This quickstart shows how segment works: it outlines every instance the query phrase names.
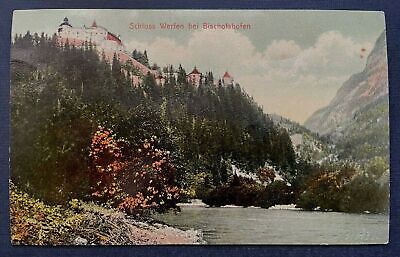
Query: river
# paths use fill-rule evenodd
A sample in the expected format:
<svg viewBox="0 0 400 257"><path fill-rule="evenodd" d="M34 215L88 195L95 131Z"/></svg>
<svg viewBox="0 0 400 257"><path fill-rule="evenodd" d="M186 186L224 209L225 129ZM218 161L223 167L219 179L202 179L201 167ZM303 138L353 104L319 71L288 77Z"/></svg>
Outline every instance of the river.
<svg viewBox="0 0 400 257"><path fill-rule="evenodd" d="M176 213L172 212L154 215L155 219L181 229L187 230L193 228L202 231L204 239L208 244L361 244L371 244L384 243L388 242L389 216L380 214L349 214L349 213L290 210L247 208L238 207L234 208L209 208L202 206L181 206L181 212Z"/></svg>

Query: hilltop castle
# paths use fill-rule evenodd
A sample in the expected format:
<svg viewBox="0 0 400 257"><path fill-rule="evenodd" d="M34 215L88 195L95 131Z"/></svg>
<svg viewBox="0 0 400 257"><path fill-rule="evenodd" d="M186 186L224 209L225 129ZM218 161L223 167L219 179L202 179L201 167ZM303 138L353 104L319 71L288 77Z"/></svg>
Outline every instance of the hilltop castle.
<svg viewBox="0 0 400 257"><path fill-rule="evenodd" d="M91 44L95 47L100 57L105 58L110 64L115 56L116 56L121 64L129 63L143 75L150 73L154 76L155 80L158 85L164 85L166 76L160 71L151 69L138 61L132 57L131 53L128 52L120 37L107 30L107 29L98 25L94 20L90 27L73 27L70 23L66 16L63 21L59 26L57 32L57 40L58 44L63 46L67 44L77 47L82 47L86 44ZM204 78L195 66L193 71L186 75L187 81L193 85L198 87ZM222 79L219 79L217 83L213 81L215 85L233 85L233 79L228 72L225 72ZM131 79L133 85L138 86L141 82L141 78L137 74L135 75L123 68L122 72Z"/></svg>
<svg viewBox="0 0 400 257"><path fill-rule="evenodd" d="M69 44L78 47L82 47L86 42L95 46L100 57L105 57L107 61L111 63L115 55L122 65L129 62L143 74L152 74L157 79L160 75L157 71L151 69L134 59L128 51L127 51L125 46L119 37L109 31L105 28L97 25L94 20L90 27L83 26L82 28L74 27L70 24L68 19L66 16L63 21L59 26L57 32L57 42L61 45ZM138 85L140 82L140 76L129 74L134 85ZM128 71L124 70L125 75L128 75Z"/></svg>
<svg viewBox="0 0 400 257"><path fill-rule="evenodd" d="M201 84L199 83L204 83L205 81L205 76L200 72L199 71L196 66L195 66L193 70L188 74L187 75L187 81L193 85L198 86ZM224 86L233 85L234 83L233 77L226 71L223 76L221 80L221 78L217 81L213 81L214 86L215 85L219 85Z"/></svg>

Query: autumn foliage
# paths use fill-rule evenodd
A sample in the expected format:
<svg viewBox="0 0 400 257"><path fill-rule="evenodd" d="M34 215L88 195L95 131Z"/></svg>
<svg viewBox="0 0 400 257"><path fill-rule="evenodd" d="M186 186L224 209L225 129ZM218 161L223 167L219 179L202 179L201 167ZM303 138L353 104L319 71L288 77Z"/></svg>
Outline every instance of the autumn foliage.
<svg viewBox="0 0 400 257"><path fill-rule="evenodd" d="M93 191L92 196L99 199L108 200L117 197L119 193L121 193L120 183L118 180L118 176L122 169L126 165L122 158L122 155L119 143L111 134L112 132L99 126L92 138L90 154L89 154L92 160L92 189Z"/></svg>
<svg viewBox="0 0 400 257"><path fill-rule="evenodd" d="M165 210L165 209L175 205L180 195L180 189L175 185L175 170L169 156L169 152L156 148L157 142L157 138L154 136L144 141L139 148L134 148L126 141L116 138L113 132L102 127L98 127L92 138L90 156L92 160L92 196L96 199L105 202L110 202L121 210L130 213L135 213L145 209Z"/></svg>
<svg viewBox="0 0 400 257"><path fill-rule="evenodd" d="M276 176L274 170L271 170L273 169L266 167L262 167L264 168L259 168L257 171L257 175L261 182L263 182L269 184L273 182L274 182Z"/></svg>

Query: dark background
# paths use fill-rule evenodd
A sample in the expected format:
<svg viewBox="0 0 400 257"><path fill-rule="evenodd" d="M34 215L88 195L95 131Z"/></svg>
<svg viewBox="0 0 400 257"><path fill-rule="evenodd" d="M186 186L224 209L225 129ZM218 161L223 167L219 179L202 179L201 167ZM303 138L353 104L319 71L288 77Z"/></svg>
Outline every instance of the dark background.
<svg viewBox="0 0 400 257"><path fill-rule="evenodd" d="M0 257L48 257L52 256L63 257L96 257L111 256L115 257L136 256L234 256L283 256L287 257L296 256L350 257L357 256L367 257L400 256L399 223L399 208L400 198L399 171L400 159L399 150L400 134L399 130L400 116L400 91L399 87L400 79L400 1L393 0L268 0L232 1L223 0L191 1L173 0L169 1L161 0L144 0L140 1L126 0L66 0L62 1L50 0L0 0ZM152 246L104 247L26 247L22 246L14 247L10 244L9 226L8 197L10 116L9 111L9 57L12 17L12 11L19 9L49 9L55 9L96 9L100 8L111 9L315 9L383 11L386 17L387 41L389 69L391 168L391 201L390 224L390 241L388 245L340 246L274 246L270 245L250 246L243 245L203 246Z"/></svg>

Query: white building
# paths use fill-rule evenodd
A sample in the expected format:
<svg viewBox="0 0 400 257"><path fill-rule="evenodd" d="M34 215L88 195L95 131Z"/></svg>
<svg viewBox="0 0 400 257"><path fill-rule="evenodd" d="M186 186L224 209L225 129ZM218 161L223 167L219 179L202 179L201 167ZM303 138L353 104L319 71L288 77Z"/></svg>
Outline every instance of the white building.
<svg viewBox="0 0 400 257"><path fill-rule="evenodd" d="M107 61L111 64L114 57L114 55L118 58L121 64L127 63L128 61L144 75L150 73L155 76L158 74L157 71L151 69L134 59L127 50L120 37L107 30L106 28L97 25L95 20L90 27L83 26L82 28L72 26L66 16L63 21L59 26L57 32L57 42L61 45L67 45L78 47L82 47L86 44L95 46L100 57L105 57ZM132 79L137 85L137 78L132 78Z"/></svg>

